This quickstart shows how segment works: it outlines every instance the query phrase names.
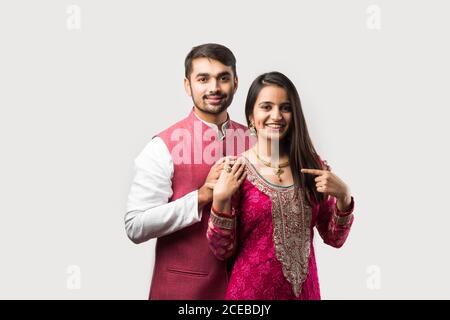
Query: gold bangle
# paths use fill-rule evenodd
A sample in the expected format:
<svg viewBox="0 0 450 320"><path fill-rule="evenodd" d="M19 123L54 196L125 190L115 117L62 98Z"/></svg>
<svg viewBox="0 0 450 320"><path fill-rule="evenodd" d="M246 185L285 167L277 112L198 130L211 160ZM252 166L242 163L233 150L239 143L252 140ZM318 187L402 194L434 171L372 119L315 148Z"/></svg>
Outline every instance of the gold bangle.
<svg viewBox="0 0 450 320"><path fill-rule="evenodd" d="M233 230L235 226L235 220L233 217L229 218L222 217L217 215L212 211L211 210L210 216L211 222L216 226L220 228L231 230Z"/></svg>

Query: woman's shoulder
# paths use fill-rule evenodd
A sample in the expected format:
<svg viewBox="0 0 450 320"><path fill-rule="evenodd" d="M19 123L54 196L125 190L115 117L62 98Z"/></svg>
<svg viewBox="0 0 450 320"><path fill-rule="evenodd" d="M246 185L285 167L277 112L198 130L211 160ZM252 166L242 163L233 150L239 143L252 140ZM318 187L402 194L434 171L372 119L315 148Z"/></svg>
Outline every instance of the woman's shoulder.
<svg viewBox="0 0 450 320"><path fill-rule="evenodd" d="M327 160L319 158L320 160L321 166L322 164L322 169L324 170L331 171L331 167L328 163Z"/></svg>
<svg viewBox="0 0 450 320"><path fill-rule="evenodd" d="M251 160L251 158L250 149L248 150L243 152L237 155L238 159L241 159L239 160L244 162L243 163L247 165Z"/></svg>

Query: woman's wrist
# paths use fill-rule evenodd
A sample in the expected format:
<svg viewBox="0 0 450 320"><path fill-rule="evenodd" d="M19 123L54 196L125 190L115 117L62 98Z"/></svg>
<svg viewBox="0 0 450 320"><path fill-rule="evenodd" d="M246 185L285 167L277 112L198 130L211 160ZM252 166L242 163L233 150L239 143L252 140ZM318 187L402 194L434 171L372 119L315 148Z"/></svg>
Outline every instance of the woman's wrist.
<svg viewBox="0 0 450 320"><path fill-rule="evenodd" d="M339 212L342 213L346 213L351 210L352 204L352 196L350 195L345 195L345 196L338 198L337 201L336 205Z"/></svg>
<svg viewBox="0 0 450 320"><path fill-rule="evenodd" d="M213 203L216 203L218 205L223 206L230 202L231 202L231 197L227 195L223 195L213 194Z"/></svg>
<svg viewBox="0 0 450 320"><path fill-rule="evenodd" d="M212 205L213 212L231 216L231 199L220 200L215 198L214 199Z"/></svg>
<svg viewBox="0 0 450 320"><path fill-rule="evenodd" d="M235 228L236 222L234 210L230 213L229 214L217 211L212 206L210 216L210 223L215 227L222 229L234 230Z"/></svg>

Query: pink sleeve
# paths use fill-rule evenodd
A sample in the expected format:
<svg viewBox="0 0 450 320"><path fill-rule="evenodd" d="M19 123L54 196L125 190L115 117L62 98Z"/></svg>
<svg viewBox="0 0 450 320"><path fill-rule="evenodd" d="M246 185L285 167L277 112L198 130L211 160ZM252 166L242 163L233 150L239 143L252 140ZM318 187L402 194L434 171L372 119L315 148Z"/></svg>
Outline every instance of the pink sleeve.
<svg viewBox="0 0 450 320"><path fill-rule="evenodd" d="M208 227L206 236L211 250L216 257L221 260L225 260L230 257L234 255L236 244L235 221L232 222L233 228L229 229L217 223L217 218L213 217L214 213L211 212L211 215L208 223ZM218 217L222 219L228 219L224 218ZM236 220L234 218L229 220Z"/></svg>
<svg viewBox="0 0 450 320"><path fill-rule="evenodd" d="M320 204L318 210L319 210L317 218L317 228L320 235L326 244L338 248L342 247L348 237L354 218L353 214L354 206L354 200L352 196L350 208L348 211L344 212L339 211L336 204L337 203L336 198L331 196Z"/></svg>
<svg viewBox="0 0 450 320"><path fill-rule="evenodd" d="M337 198L328 195L328 198L324 200L318 205L317 228L320 235L326 244L338 248L342 247L346 240L349 234L351 226L353 223L354 218L353 214L354 206L354 198L352 197L349 211L343 212L339 211L337 207ZM331 167L326 160L320 160L324 170L331 171Z"/></svg>
<svg viewBox="0 0 450 320"><path fill-rule="evenodd" d="M211 210L209 219L208 223L208 227L206 235L210 248L216 257L221 260L225 260L233 256L236 250L237 243L236 242L236 212L237 202L235 197L232 201L232 217L230 218L217 215Z"/></svg>

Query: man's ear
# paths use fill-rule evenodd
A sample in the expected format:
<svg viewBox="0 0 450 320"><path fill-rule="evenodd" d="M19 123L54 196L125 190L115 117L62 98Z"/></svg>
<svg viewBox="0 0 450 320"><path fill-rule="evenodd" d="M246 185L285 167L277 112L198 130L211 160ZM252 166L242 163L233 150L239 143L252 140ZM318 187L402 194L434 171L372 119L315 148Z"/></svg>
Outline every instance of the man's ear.
<svg viewBox="0 0 450 320"><path fill-rule="evenodd" d="M237 76L235 77L234 78L234 91L233 93L235 94L237 90L238 86L238 80Z"/></svg>
<svg viewBox="0 0 450 320"><path fill-rule="evenodd" d="M188 96L192 97L192 93L190 85L190 81L186 78L184 80L184 84L185 90Z"/></svg>

